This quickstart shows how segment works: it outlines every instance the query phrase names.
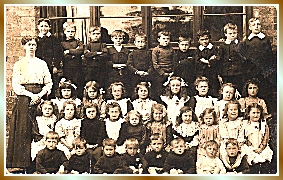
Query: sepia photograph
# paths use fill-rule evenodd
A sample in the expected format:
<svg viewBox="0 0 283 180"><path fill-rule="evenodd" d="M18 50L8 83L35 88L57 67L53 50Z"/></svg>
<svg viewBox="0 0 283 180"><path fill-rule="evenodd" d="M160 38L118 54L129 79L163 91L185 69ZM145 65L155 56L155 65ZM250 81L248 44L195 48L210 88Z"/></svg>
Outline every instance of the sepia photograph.
<svg viewBox="0 0 283 180"><path fill-rule="evenodd" d="M100 175L173 176L230 175L236 176L249 175L279 176L278 148L279 97L278 92L278 41L279 4L235 4L219 5L167 4L80 4L56 6L20 4L5 4L4 9L5 92L6 106L4 148L4 176L28 176L65 174L70 176L75 175Z"/></svg>

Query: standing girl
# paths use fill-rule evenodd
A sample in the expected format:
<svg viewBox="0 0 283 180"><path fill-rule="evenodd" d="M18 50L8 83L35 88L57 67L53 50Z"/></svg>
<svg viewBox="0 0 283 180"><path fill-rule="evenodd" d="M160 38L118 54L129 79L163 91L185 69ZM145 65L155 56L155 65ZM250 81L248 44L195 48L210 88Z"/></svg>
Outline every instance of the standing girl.
<svg viewBox="0 0 283 180"><path fill-rule="evenodd" d="M273 152L269 146L268 141L269 143L269 127L266 121L263 116L263 108L259 105L256 103L254 103L247 107L246 114L246 118L248 119L248 123L245 129L245 136L247 140L246 142L247 146L248 162L251 164L250 171L253 174L257 174L259 173L264 174L268 173L268 161L271 162L273 154Z"/></svg>
<svg viewBox="0 0 283 180"><path fill-rule="evenodd" d="M264 99L262 99L258 97L259 85L260 82L259 81L257 78L254 78L247 81L244 87L243 95L244 97L239 99L239 103L241 104L241 111L244 112L245 112L246 108L250 105L254 103L256 103L261 106L262 106L263 110L263 112L265 119L267 119L271 118L271 114L268 114L267 107L266 103L265 103Z"/></svg>
<svg viewBox="0 0 283 180"><path fill-rule="evenodd" d="M239 147L241 148L244 142L244 127L246 123L245 124L246 121L243 122L243 118L241 117L240 116L240 105L238 101L234 100L227 103L226 103L224 110L223 117L220 121L219 126L219 131L221 139L220 153L224 158L226 155L225 144L228 140L229 139L236 139L239 143Z"/></svg>
<svg viewBox="0 0 283 180"><path fill-rule="evenodd" d="M51 23L49 19L40 18L37 25L38 31L39 32L36 41L37 39L37 49L35 53L36 57L37 57L43 60L47 63L49 70L50 74L51 74L54 85L51 93L50 98L54 98L55 94L55 89L56 91L59 82L58 75L58 71L60 68L62 72L62 70L60 66L60 61L62 60L63 56L61 45L59 41L54 34L53 36L50 31L51 27Z"/></svg>
<svg viewBox="0 0 283 180"><path fill-rule="evenodd" d="M169 145L171 141L173 138L172 131L172 127L171 123L167 120L166 111L165 107L161 104L153 104L151 112L151 120L147 125L147 127L149 131L149 137L154 134L156 134L156 133L160 135L164 143L164 147L169 147Z"/></svg>
<svg viewBox="0 0 283 180"><path fill-rule="evenodd" d="M106 103L104 99L101 91L103 90L101 88L100 90L100 85L95 81L88 81L85 86L84 89L83 94L82 107L87 104L91 103L92 104L96 104L98 108L98 112L96 113L100 113L100 115L103 119L105 116L104 112L105 112ZM103 113L103 114L101 113L102 111Z"/></svg>
<svg viewBox="0 0 283 180"><path fill-rule="evenodd" d="M69 159L70 155L70 151L72 150L72 142L75 138L76 137L80 135L81 120L77 118L76 104L72 101L66 101L63 103L63 107L60 113L60 120L56 123L55 127L55 131L59 134L61 144L58 144L58 149L59 149L65 152L66 155Z"/></svg>
<svg viewBox="0 0 283 180"><path fill-rule="evenodd" d="M223 84L219 92L219 99L216 103L215 108L217 112L218 118L221 119L223 118L223 115L226 103L232 100L235 100L235 86L231 83L227 83Z"/></svg>
<svg viewBox="0 0 283 180"><path fill-rule="evenodd" d="M219 145L220 141L219 126L218 124L216 110L215 112L214 108L206 108L200 116L201 121L202 121L200 126L198 140L199 140L198 157L205 155L205 150L204 148L207 141L213 140L217 142Z"/></svg>
<svg viewBox="0 0 283 180"><path fill-rule="evenodd" d="M147 82L141 82L136 86L135 90L132 104L135 111L137 111L141 114L142 118L142 122L145 126L147 124L150 119L151 109L152 105L157 103L157 102L151 99L150 96L150 88L151 84Z"/></svg>
<svg viewBox="0 0 283 180"><path fill-rule="evenodd" d="M6 166L8 168L20 168L24 170L29 167L31 159L31 126L32 126L31 122L35 120L35 111L38 104L41 100L43 96L50 94L52 86L52 82L51 75L48 69L47 63L40 59L35 57L35 52L37 45L34 37L29 36L27 37L23 37L21 42L24 47L25 51L25 57L15 63L13 68L12 83L13 90L17 94L16 105L13 109L13 113L10 125L7 151Z"/></svg>
<svg viewBox="0 0 283 180"><path fill-rule="evenodd" d="M76 104L76 108L81 104L81 100L77 98L76 99L77 92L76 94L76 89L77 87L73 84L72 84L71 80L67 80L64 78L63 77L60 81L59 86L57 92L57 97L55 99L51 99L51 101L55 103L58 107L59 113L60 113L63 107L63 104L67 101L72 101Z"/></svg>
<svg viewBox="0 0 283 180"><path fill-rule="evenodd" d="M134 110L131 110L127 115L125 119L127 121L122 124L121 128L117 142L117 145L121 146L122 145L123 145L126 139L133 138L137 139L139 146L140 151L143 155L145 152L145 148L147 137L147 131L146 127L142 124L142 118L140 113Z"/></svg>
<svg viewBox="0 0 283 180"><path fill-rule="evenodd" d="M165 95L161 95L160 97L163 102L165 103L167 110L168 119L172 124L174 129L176 124L176 119L180 112L180 110L184 105L185 107L186 103L189 99L187 92L185 87L186 85L183 79L179 77L173 76L174 77L169 77L167 82L163 83L166 87L165 91Z"/></svg>
<svg viewBox="0 0 283 180"><path fill-rule="evenodd" d="M133 110L133 107L131 102L129 98L127 98L123 97L125 93L125 91L124 84L121 82L115 82L111 84L107 90L108 97L107 104L113 102L117 102L120 106L122 114L122 116L124 116L131 110Z"/></svg>
<svg viewBox="0 0 283 180"><path fill-rule="evenodd" d="M106 117L105 121L106 131L108 137L114 139L115 141L118 139L121 127L121 125L124 121L124 119L122 117L122 111L120 105L116 102L112 102L106 105Z"/></svg>
<svg viewBox="0 0 283 180"><path fill-rule="evenodd" d="M198 138L199 130L199 126L198 119L192 108L188 107L189 106L185 106L180 109L180 114L177 120L176 126L175 130L173 130L174 135L175 135L185 140L185 142L188 150L192 151L192 154L197 155ZM194 157L195 160L198 157Z"/></svg>
<svg viewBox="0 0 283 180"><path fill-rule="evenodd" d="M58 111L57 106L53 104L50 100L45 100L38 105L37 110L37 114L35 124L34 122L32 130L33 136L33 141L31 147L31 153L32 161L36 156L36 155L39 151L45 147L45 138L46 134L50 131L54 131L55 124L57 120L57 117L55 116L57 109Z"/></svg>

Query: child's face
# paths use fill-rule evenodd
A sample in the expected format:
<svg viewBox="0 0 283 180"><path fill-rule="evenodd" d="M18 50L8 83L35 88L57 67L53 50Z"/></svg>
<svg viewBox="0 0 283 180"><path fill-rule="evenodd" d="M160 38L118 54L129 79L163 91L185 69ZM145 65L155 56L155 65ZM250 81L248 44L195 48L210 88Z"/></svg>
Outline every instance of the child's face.
<svg viewBox="0 0 283 180"><path fill-rule="evenodd" d="M73 104L67 104L65 107L64 111L65 119L69 120L73 118L75 113L75 108Z"/></svg>
<svg viewBox="0 0 283 180"><path fill-rule="evenodd" d="M198 91L199 96L206 96L208 92L209 89L208 84L207 82L203 81L199 82L200 83L196 86L196 90Z"/></svg>
<svg viewBox="0 0 283 180"><path fill-rule="evenodd" d="M182 119L183 123L188 124L190 124L192 121L192 111L186 111L188 112L184 112L182 115Z"/></svg>
<svg viewBox="0 0 283 180"><path fill-rule="evenodd" d="M228 101L232 99L234 94L234 88L229 86L225 86L224 88L223 86L222 96L223 94L223 100Z"/></svg>
<svg viewBox="0 0 283 180"><path fill-rule="evenodd" d="M153 151L158 152L160 152L162 149L163 145L163 141L160 139L156 140L151 140L151 144L150 144Z"/></svg>
<svg viewBox="0 0 283 180"><path fill-rule="evenodd" d="M108 157L109 157L113 156L115 152L115 148L112 146L106 146L103 148L104 154Z"/></svg>
<svg viewBox="0 0 283 180"><path fill-rule="evenodd" d="M188 41L182 41L180 42L179 43L179 47L180 51L185 52L187 52L190 47L190 42Z"/></svg>
<svg viewBox="0 0 283 180"><path fill-rule="evenodd" d="M140 86L138 90L138 97L141 99L146 99L148 96L148 89L144 86Z"/></svg>
<svg viewBox="0 0 283 180"><path fill-rule="evenodd" d="M101 37L101 32L97 30L92 31L89 35L90 35L90 39L95 42L99 41L99 40Z"/></svg>
<svg viewBox="0 0 283 180"><path fill-rule="evenodd" d="M159 121L158 122L163 120L163 112L159 110L155 109L154 108L153 114L153 118L155 121Z"/></svg>
<svg viewBox="0 0 283 180"><path fill-rule="evenodd" d="M133 126L137 126L138 125L140 120L139 121L139 117L134 114L130 114L129 117L129 123Z"/></svg>
<svg viewBox="0 0 283 180"><path fill-rule="evenodd" d="M26 52L26 54L34 54L36 50L37 46L37 44L35 40L33 39L31 40L24 45L24 48Z"/></svg>
<svg viewBox="0 0 283 180"><path fill-rule="evenodd" d="M61 89L61 93L63 98L67 99L71 98L71 89Z"/></svg>
<svg viewBox="0 0 283 180"><path fill-rule="evenodd" d="M210 41L209 37L207 36L209 35L203 35L205 36L200 36L198 40L199 44L205 47L208 46L208 45Z"/></svg>
<svg viewBox="0 0 283 180"><path fill-rule="evenodd" d="M185 146L184 142L181 142L173 144L173 151L174 153L179 155L183 154L185 150Z"/></svg>
<svg viewBox="0 0 283 180"><path fill-rule="evenodd" d="M215 158L218 150L217 145L209 145L211 146L207 146L205 150L206 150L206 153L208 157Z"/></svg>
<svg viewBox="0 0 283 180"><path fill-rule="evenodd" d="M181 88L181 82L178 80L171 80L170 83L170 88L173 95L175 95L179 93Z"/></svg>
<svg viewBox="0 0 283 180"><path fill-rule="evenodd" d="M73 39L75 35L76 31L77 30L73 27L67 27L64 31L64 33L66 37L66 39Z"/></svg>
<svg viewBox="0 0 283 180"><path fill-rule="evenodd" d="M227 114L229 121L232 121L237 119L238 115L238 104L228 104Z"/></svg>
<svg viewBox="0 0 283 180"><path fill-rule="evenodd" d="M261 24L259 20L258 20L251 22L249 25L249 29L250 29L252 33L257 34L260 32L261 32Z"/></svg>
<svg viewBox="0 0 283 180"><path fill-rule="evenodd" d="M44 117L50 117L52 115L53 111L53 106L48 104L43 104L42 107L42 113Z"/></svg>
<svg viewBox="0 0 283 180"><path fill-rule="evenodd" d="M120 112L118 107L112 107L114 108L109 108L108 115L109 113L109 119L113 121L115 121L119 118Z"/></svg>
<svg viewBox="0 0 283 180"><path fill-rule="evenodd" d="M112 93L114 100L118 100L122 98L123 91L122 86L118 85L117 86L113 86L112 89Z"/></svg>
<svg viewBox="0 0 283 180"><path fill-rule="evenodd" d="M85 112L87 117L87 118L92 119L94 119L96 117L97 113L96 108L92 107L90 108L86 108Z"/></svg>
<svg viewBox="0 0 283 180"><path fill-rule="evenodd" d="M254 122L258 122L260 119L261 112L260 111L258 108L251 108L250 113L249 111L250 121Z"/></svg>
<svg viewBox="0 0 283 180"><path fill-rule="evenodd" d="M134 144L129 144L128 146L127 144L126 150L129 155L132 156L136 155L138 150L138 146Z"/></svg>
<svg viewBox="0 0 283 180"><path fill-rule="evenodd" d="M85 147L77 147L75 150L75 154L79 156L81 156L85 153L86 149Z"/></svg>
<svg viewBox="0 0 283 180"><path fill-rule="evenodd" d="M145 38L141 37L136 37L134 42L135 46L139 49L144 49L146 45L146 43Z"/></svg>
<svg viewBox="0 0 283 180"><path fill-rule="evenodd" d="M50 28L49 24L47 22L43 21L39 23L38 26L39 33L41 33L41 34L45 35L49 32Z"/></svg>
<svg viewBox="0 0 283 180"><path fill-rule="evenodd" d="M207 113L209 114L205 114L203 117L204 123L208 126L209 126L213 125L214 121L214 118L212 113Z"/></svg>
<svg viewBox="0 0 283 180"><path fill-rule="evenodd" d="M113 42L115 46L121 46L122 42L123 44L124 38L121 36L113 36L115 37L111 37L111 39Z"/></svg>
<svg viewBox="0 0 283 180"><path fill-rule="evenodd" d="M256 97L258 92L258 86L254 84L250 84L249 83L248 88L247 92L248 90L248 95L252 97Z"/></svg>
<svg viewBox="0 0 283 180"><path fill-rule="evenodd" d="M234 41L237 37L237 32L238 34L237 30L233 29L227 29L227 32L225 34L226 38L231 41Z"/></svg>
<svg viewBox="0 0 283 180"><path fill-rule="evenodd" d="M97 98L98 92L92 88L88 88L87 90L87 94L90 99L94 99Z"/></svg>
<svg viewBox="0 0 283 180"><path fill-rule="evenodd" d="M58 141L59 140L53 139L46 139L45 142L46 147L50 150L52 150L56 148Z"/></svg>
<svg viewBox="0 0 283 180"><path fill-rule="evenodd" d="M234 144L229 143L226 148L227 155L230 157L234 157L237 156L239 149L237 145L232 145Z"/></svg>
<svg viewBox="0 0 283 180"><path fill-rule="evenodd" d="M170 42L170 36L166 36L162 34L161 35L158 39L159 45L164 46L168 46Z"/></svg>

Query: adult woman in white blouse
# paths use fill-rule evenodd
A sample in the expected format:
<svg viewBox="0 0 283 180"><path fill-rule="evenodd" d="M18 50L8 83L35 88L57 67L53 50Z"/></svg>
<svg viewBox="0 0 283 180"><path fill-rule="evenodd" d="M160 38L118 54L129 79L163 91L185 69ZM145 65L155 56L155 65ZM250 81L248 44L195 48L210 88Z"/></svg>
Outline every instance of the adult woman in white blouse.
<svg viewBox="0 0 283 180"><path fill-rule="evenodd" d="M26 53L24 58L18 61L14 64L12 80L12 86L14 91L17 95L16 101L16 105L13 111L13 115L11 119L8 143L6 164L7 168L19 168L25 170L30 166L31 158L31 152L32 128L32 124L35 120L35 113L36 107L41 100L43 96L50 94L53 83L46 62L36 57L35 58L35 53L37 45L35 37L27 36L23 37L21 41Z"/></svg>

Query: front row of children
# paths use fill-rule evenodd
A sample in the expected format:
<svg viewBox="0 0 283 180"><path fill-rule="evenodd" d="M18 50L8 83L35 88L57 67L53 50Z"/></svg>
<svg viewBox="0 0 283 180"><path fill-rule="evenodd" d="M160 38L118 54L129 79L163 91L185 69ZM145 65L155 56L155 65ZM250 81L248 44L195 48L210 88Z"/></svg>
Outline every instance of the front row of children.
<svg viewBox="0 0 283 180"><path fill-rule="evenodd" d="M202 123L199 125L193 120L195 116L191 108L183 107L180 116L182 121L178 127L170 130L170 125L164 123L164 112L161 104L157 104L153 105L151 115L154 121L148 123L146 129L141 123L141 116L136 111L129 111L127 118L127 122L117 123L121 117L121 111L119 104L114 102L107 105L106 109L108 121L100 121L97 117L97 107L93 106L88 106L84 109L87 118L98 126L90 131L86 132L88 127L84 126L92 123L84 124L86 119L79 121L74 118L75 109L75 104L68 101L64 103L64 119L65 123L60 123L61 120L55 124L55 131L48 131L42 140L45 144L43 148L37 152L35 159L36 165L36 173L79 173L110 174L114 173L119 174L148 174L146 173L155 174L165 173L172 174L200 174L251 173L255 174L262 173L268 173L267 167L272 158L273 153L268 144L269 136L269 129L267 124L263 117L263 108L259 105L255 103L247 107L245 120L238 119L238 115L240 107L236 101L228 102L225 107L225 115L227 115L227 120L221 120L217 126L216 114L212 107L205 109L201 116ZM52 109L48 103L42 104L42 109ZM128 132L128 137L119 136L122 130ZM117 151L122 145L125 149L124 153ZM52 122L46 124L47 127L54 126ZM59 127L66 126L64 131ZM97 136L90 136L95 133ZM68 137L70 134L75 136ZM93 141L86 139L91 138ZM70 128L73 133L70 133Z"/></svg>

